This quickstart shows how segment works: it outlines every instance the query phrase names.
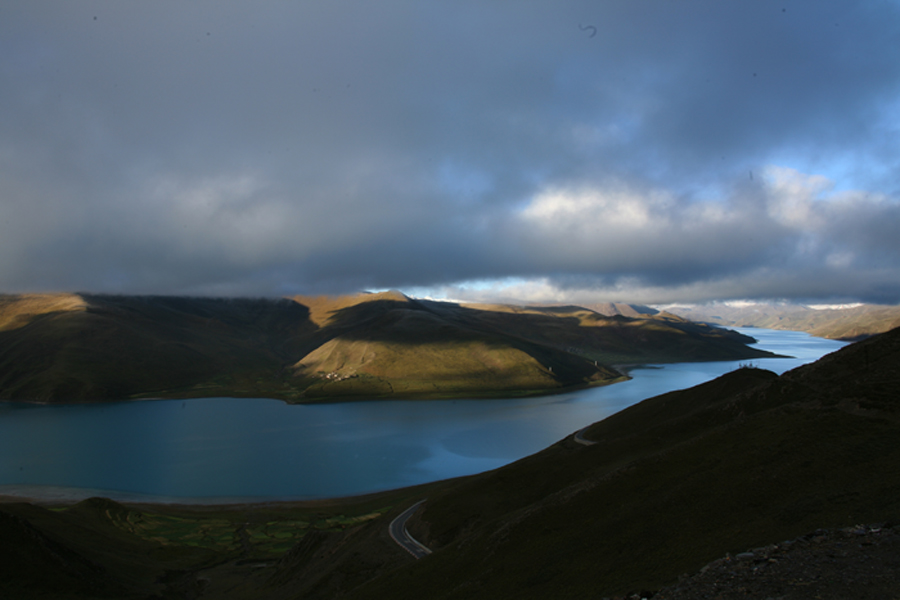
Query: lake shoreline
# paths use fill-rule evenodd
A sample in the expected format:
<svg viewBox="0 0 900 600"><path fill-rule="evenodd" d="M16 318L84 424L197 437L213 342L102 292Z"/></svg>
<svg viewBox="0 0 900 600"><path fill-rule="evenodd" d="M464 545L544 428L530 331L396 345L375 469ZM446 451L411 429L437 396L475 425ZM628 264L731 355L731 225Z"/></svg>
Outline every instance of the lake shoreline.
<svg viewBox="0 0 900 600"><path fill-rule="evenodd" d="M27 399L0 399L0 404L4 403L37 406L56 406L99 405L124 402L165 401L190 400L213 397L243 399L256 399L277 400L289 405L315 405L341 403L372 402L400 400L405 401L460 400L494 400L530 398L565 394L593 388L608 386L631 380L630 376L621 371L623 376L600 381L558 387L517 390L500 390L494 393L476 390L457 392L406 392L387 395L363 394L328 397L320 396L300 399L286 395L268 394L264 396L250 392L234 392L211 395L207 392L194 394L175 393L171 395L135 396L124 398L101 400L84 399L59 401L50 401ZM662 368L638 365L629 368Z"/></svg>
<svg viewBox="0 0 900 600"><path fill-rule="evenodd" d="M411 398L383 398L376 401L345 398L324 402L289 403L276 398L211 397L167 399L154 394L156 402L57 403L0 403L0 490L5 502L30 501L69 504L94 496L132 503L211 505L319 501L391 490L493 470L548 447L574 432L646 398L693 386L739 368L744 360L649 364L617 364L618 369L631 374L612 385L572 386L524 396L435 398L418 402ZM813 360L844 344L796 333L772 331L759 346L799 358L757 361L760 368L781 372Z"/></svg>
<svg viewBox="0 0 900 600"><path fill-rule="evenodd" d="M514 390L499 390L493 391L472 389L467 391L437 392L401 392L389 394L353 394L307 397L275 393L271 390L247 390L221 389L173 390L169 393L159 391L113 399L44 400L0 398L0 403L22 404L41 406L92 405L137 401L156 401L187 400L211 397L278 400L290 405L310 405L368 401L372 402L398 400L408 401L455 400L495 400L528 398L566 394L592 388L609 386L632 380L630 372L640 369L664 369L666 365L733 362L732 358L711 360L662 361L635 363L612 364L607 366L620 373L620 377L557 387ZM769 352L768 356L739 359L751 361L765 359L796 358L793 356Z"/></svg>
<svg viewBox="0 0 900 600"><path fill-rule="evenodd" d="M333 508L377 501L384 498L400 495L413 495L418 494L432 486L456 479L464 479L467 475L407 486L351 495L319 498L267 498L261 497L233 498L225 497L220 499L208 498L209 502L200 502L193 498L174 498L166 499L147 495L119 493L108 489L105 496L101 490L83 490L88 493L66 496L61 490L78 490L82 488L55 488L61 491L55 494L43 494L30 492L22 495L0 492L0 505L25 503L46 508L67 508L93 498L101 498L134 508L160 511L171 510L222 511L226 510L295 509L312 509L322 507Z"/></svg>

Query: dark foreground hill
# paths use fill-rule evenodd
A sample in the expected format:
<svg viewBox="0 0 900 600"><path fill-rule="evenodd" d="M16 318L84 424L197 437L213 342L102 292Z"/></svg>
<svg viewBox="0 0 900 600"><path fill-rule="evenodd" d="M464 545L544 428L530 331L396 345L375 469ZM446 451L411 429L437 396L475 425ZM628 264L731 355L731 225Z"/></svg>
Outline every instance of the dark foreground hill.
<svg viewBox="0 0 900 600"><path fill-rule="evenodd" d="M427 597L478 598L600 597L644 589L655 590L721 556L793 538L817 529L898 520L900 511L900 329L853 345L781 377L762 370L741 369L703 385L647 400L588 428L583 436L598 443L586 447L568 439L508 467L462 481L431 496L412 531L437 550L433 556L369 586L367 597L387 597L390 588L435 590ZM400 592L393 597L414 597Z"/></svg>
<svg viewBox="0 0 900 600"><path fill-rule="evenodd" d="M671 599L770 597L792 598L892 598L900 596L900 555L893 526L900 516L900 329L855 344L779 377L761 369L743 368L700 386L649 399L591 426L541 452L489 473L361 498L312 504L229 507L139 507L95 499L52 510L29 504L0 505L0 597L91 598L318 598L391 599L604 598L634 593ZM388 522L422 497L427 499L407 527L434 552L418 561L399 548L388 535Z"/></svg>
<svg viewBox="0 0 900 600"><path fill-rule="evenodd" d="M0 296L0 399L58 402L154 397L239 396L280 398L290 401L317 401L340 398L502 396L551 392L566 388L615 381L623 377L607 365L619 363L741 359L772 355L746 346L752 338L671 316L609 317L578 307L532 309L503 306L477 307L412 299L395 292L336 298L246 299L110 296L78 294Z"/></svg>

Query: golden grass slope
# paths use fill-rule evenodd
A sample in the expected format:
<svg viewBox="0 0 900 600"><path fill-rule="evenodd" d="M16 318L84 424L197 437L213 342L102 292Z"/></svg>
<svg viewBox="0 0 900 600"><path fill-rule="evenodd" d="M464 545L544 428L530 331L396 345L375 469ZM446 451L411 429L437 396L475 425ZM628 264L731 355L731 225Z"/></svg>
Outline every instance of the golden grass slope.
<svg viewBox="0 0 900 600"><path fill-rule="evenodd" d="M333 317L341 311L362 304L373 302L385 302L407 303L411 300L399 291L389 291L377 293L368 293L338 296L295 296L291 299L309 310L309 319L320 328L330 325Z"/></svg>
<svg viewBox="0 0 900 600"><path fill-rule="evenodd" d="M466 342L433 343L421 348L409 345L387 345L382 343L336 338L321 346L295 365L299 372L324 379L322 383L307 389L307 395L351 395L359 383L358 379L369 380L374 389L384 390L384 393L433 395L450 394L468 391L475 394L505 390L512 392L554 388L559 385L548 369L526 353L511 347L491 347L488 343L476 341ZM460 373L465 373L466 382L461 380ZM411 364L421 365L414 369L409 369Z"/></svg>
<svg viewBox="0 0 900 600"><path fill-rule="evenodd" d="M87 304L83 298L76 294L58 293L60 294L42 294L0 295L0 331L14 329L22 327L41 315L57 312L82 311L86 310Z"/></svg>

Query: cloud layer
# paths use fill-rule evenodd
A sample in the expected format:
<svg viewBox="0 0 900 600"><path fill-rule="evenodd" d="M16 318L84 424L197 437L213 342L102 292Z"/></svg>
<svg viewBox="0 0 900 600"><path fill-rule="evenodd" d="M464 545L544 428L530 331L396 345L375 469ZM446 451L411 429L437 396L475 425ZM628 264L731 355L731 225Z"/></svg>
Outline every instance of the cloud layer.
<svg viewBox="0 0 900 600"><path fill-rule="evenodd" d="M281 2L5 3L0 16L0 291L69 290L139 293L280 295L392 287L458 297L550 300L662 302L754 297L900 302L900 46L900 7L886 0L759 3L618 1L606 2L389 2Z"/></svg>

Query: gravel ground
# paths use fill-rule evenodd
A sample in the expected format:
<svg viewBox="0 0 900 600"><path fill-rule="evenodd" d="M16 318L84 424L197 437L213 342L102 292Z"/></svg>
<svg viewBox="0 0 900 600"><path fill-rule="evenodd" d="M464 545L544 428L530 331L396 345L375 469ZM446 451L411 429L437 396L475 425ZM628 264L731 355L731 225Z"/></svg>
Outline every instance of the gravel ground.
<svg viewBox="0 0 900 600"><path fill-rule="evenodd" d="M785 600L900 600L900 529L889 523L882 523L837 530L819 530L799 538L716 560L693 575L682 578L677 584L654 593L646 592L625 596L629 599L651 598L655 600L730 600L734 599Z"/></svg>

